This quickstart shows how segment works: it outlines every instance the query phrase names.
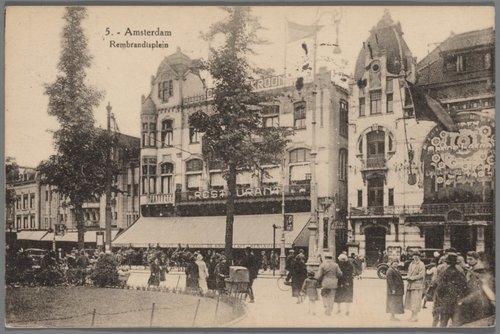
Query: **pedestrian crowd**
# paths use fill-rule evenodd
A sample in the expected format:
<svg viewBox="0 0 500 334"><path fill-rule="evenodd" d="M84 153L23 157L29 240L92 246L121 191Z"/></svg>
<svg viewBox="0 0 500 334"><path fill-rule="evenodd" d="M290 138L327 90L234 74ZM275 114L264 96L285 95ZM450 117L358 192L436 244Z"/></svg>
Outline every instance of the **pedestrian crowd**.
<svg viewBox="0 0 500 334"><path fill-rule="evenodd" d="M342 312L341 304L345 304L345 314L349 316L350 310L350 305L353 301L354 282L354 278L360 278L363 270L363 259L352 253L350 257L344 252L338 256L338 265L333 259L333 255L327 253L324 260L320 259L321 263L317 273L307 270L306 264L307 258L303 249L299 249L297 255L295 255L295 250L291 249L287 257L285 269L288 273L284 281L289 282L292 288L292 297L297 297L297 303L302 303L305 296L309 302L309 313L316 314L316 302L319 300L318 289L321 289L321 295L326 315L332 315L335 303L337 306L337 314Z"/></svg>
<svg viewBox="0 0 500 334"><path fill-rule="evenodd" d="M405 293L403 278L398 269L398 260L391 261L391 265L387 272L387 293L386 312L391 314L391 320L396 321L400 320L394 315L402 314L407 310L411 312L410 321L414 322L418 321L418 315L421 309L426 307L426 301L433 301L432 317L433 315L432 327L460 326L487 318L495 314L495 306L494 279L492 273L481 259L481 254L474 251L467 252L466 259L451 247L442 253L435 252L435 262L426 267L420 259L421 255L418 250L412 253L413 260L409 266L406 279L407 284Z"/></svg>

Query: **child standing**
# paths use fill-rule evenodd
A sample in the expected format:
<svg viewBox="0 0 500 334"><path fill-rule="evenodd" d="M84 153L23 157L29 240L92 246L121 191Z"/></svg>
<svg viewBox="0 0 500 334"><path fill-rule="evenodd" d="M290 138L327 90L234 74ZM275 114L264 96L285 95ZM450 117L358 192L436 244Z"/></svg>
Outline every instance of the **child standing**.
<svg viewBox="0 0 500 334"><path fill-rule="evenodd" d="M307 274L307 278L304 282L302 287L302 291L307 297L309 301L309 315L311 312L314 316L316 313L316 301L319 299L317 290L319 286L319 282L318 281L314 276L315 276L314 272L310 271Z"/></svg>

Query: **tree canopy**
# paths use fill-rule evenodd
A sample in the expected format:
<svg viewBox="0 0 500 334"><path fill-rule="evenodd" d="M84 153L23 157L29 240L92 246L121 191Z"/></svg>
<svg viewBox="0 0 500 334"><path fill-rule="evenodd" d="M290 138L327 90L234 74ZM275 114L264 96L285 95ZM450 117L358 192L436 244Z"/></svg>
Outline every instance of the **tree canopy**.
<svg viewBox="0 0 500 334"><path fill-rule="evenodd" d="M82 204L104 193L106 185L106 157L112 144L112 138L107 132L95 128L94 110L99 104L103 96L102 92L88 85L86 81L86 71L90 68L92 58L87 47L87 38L82 27L82 22L86 17L86 9L81 7L67 7L64 17L66 23L62 32L62 48L58 65L59 73L55 81L51 84L46 85L45 94L49 96L48 114L57 118L59 122L60 128L54 132L54 144L57 152L47 160L42 162L38 168L42 175L42 182L55 186L57 191L66 197L73 207L77 226L79 248L83 248L84 228Z"/></svg>
<svg viewBox="0 0 500 334"><path fill-rule="evenodd" d="M259 111L263 102L269 101L269 97L254 92L252 87L253 75L262 71L250 67L248 56L254 53L252 47L263 42L258 36L258 31L262 29L257 18L252 15L250 7L222 7L227 14L225 19L212 25L204 37L210 41L220 35L223 39L222 46L211 48L211 57L204 63L204 67L210 74L214 81L214 102L213 111L209 113L199 111L191 115L189 119L191 125L197 130L204 133L202 142L204 159L209 163L216 162L223 166L228 187L226 231L226 247L225 251L228 258L232 259L232 229L234 218L234 202L236 194L236 174L246 170L257 170L264 164L279 163L286 146L288 130L278 127L263 127L262 119Z"/></svg>

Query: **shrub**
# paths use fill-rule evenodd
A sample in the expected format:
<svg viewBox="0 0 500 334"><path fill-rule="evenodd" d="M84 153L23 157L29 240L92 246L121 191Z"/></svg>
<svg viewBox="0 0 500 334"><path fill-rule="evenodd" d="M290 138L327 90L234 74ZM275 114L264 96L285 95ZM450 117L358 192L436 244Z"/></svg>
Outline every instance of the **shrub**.
<svg viewBox="0 0 500 334"><path fill-rule="evenodd" d="M119 264L116 259L115 255L111 254L104 254L99 257L96 263L95 267L92 271L90 275L91 280L93 281L94 285L99 287L116 286L120 285L119 281L118 266Z"/></svg>
<svg viewBox="0 0 500 334"><path fill-rule="evenodd" d="M64 283L65 279L64 273L60 270L58 268L48 267L47 268L43 268L37 271L36 276L35 274L36 281L39 285L46 286L55 286Z"/></svg>

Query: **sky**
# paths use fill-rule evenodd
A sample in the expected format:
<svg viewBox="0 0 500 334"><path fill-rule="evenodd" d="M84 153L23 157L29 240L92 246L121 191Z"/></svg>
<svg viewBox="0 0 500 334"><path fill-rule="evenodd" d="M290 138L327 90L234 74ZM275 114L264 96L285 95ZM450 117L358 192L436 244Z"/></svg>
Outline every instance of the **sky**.
<svg viewBox="0 0 500 334"><path fill-rule="evenodd" d="M88 7L88 15L83 24L89 42L88 46L93 59L87 82L105 93L104 99L94 111L97 125L106 127L106 107L109 102L120 132L140 137L140 119L141 95L148 95L151 89L150 82L163 58L175 52L178 47L191 58L208 58L208 43L200 38L201 32L206 32L210 25L224 17L224 12L220 8L207 6L142 6ZM251 57L252 64L261 67L274 69L276 74L284 73L286 51L287 73L293 76L294 70L302 61L303 53L300 49L300 44L305 41L312 49L312 40L307 39L286 44L285 20L304 25L311 25L318 21L323 27L318 36L318 43L336 43L336 35L333 20L334 14L341 15L338 40L342 53L335 56L327 46L318 50L319 66L326 65L338 72L353 74L357 56L372 27L380 20L385 10L389 10L393 20L400 23L408 46L418 61L453 33L460 33L494 26L494 8L490 6L352 6L348 7L308 6L295 7L291 6L258 6L252 8L264 29L259 35L268 42L255 48L257 54ZM59 128L56 119L47 114L48 97L44 93L44 86L53 82L58 74L57 65L59 59L64 6L8 6L6 14L5 45L5 157L15 157L18 164L22 166L34 167L54 153L51 132ZM123 49L110 47L111 39L117 42L132 41L153 43L157 40L169 44L167 49ZM134 30L171 30L171 36L163 37L146 36L140 37L124 36L127 28Z"/></svg>

